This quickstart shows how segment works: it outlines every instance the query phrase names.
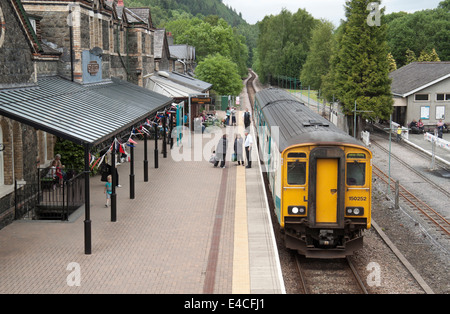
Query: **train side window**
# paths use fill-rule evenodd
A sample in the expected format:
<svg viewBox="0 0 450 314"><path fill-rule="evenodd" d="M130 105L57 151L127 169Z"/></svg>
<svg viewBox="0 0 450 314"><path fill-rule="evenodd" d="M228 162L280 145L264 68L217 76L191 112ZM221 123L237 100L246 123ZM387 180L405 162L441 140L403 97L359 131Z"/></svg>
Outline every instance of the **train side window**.
<svg viewBox="0 0 450 314"><path fill-rule="evenodd" d="M294 162L288 162L287 167L287 183L290 185L304 185L306 182L306 162L302 162L296 161Z"/></svg>
<svg viewBox="0 0 450 314"><path fill-rule="evenodd" d="M356 162L348 163L347 164L347 185L352 186L360 186L365 185L365 163Z"/></svg>

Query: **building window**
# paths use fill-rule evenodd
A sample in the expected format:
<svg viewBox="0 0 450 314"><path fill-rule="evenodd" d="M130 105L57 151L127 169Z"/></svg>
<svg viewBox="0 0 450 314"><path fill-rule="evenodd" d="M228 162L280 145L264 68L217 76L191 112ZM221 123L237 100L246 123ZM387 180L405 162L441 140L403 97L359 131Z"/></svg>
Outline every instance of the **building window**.
<svg viewBox="0 0 450 314"><path fill-rule="evenodd" d="M415 101L429 101L429 94L415 94Z"/></svg>
<svg viewBox="0 0 450 314"><path fill-rule="evenodd" d="M439 101L450 101L450 94L447 94L441 93L436 95L436 100Z"/></svg>

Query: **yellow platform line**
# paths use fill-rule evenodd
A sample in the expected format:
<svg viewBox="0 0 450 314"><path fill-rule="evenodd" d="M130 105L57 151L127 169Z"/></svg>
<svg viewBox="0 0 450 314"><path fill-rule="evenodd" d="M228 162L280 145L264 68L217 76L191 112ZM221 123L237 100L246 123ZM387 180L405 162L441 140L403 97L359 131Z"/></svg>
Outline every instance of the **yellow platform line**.
<svg viewBox="0 0 450 314"><path fill-rule="evenodd" d="M233 264L232 294L250 294L249 254L248 239L247 216L246 187L245 167L238 166L236 176L236 193L235 216L234 249Z"/></svg>
<svg viewBox="0 0 450 314"><path fill-rule="evenodd" d="M234 234L233 274L232 281L232 294L250 294L250 288L249 247L248 240L247 206L246 195L246 178L245 167L241 166L237 166L236 173L236 186ZM235 114L237 115L238 127L239 132L243 135L244 131L242 115L244 111L239 111ZM240 98L244 100L243 97Z"/></svg>

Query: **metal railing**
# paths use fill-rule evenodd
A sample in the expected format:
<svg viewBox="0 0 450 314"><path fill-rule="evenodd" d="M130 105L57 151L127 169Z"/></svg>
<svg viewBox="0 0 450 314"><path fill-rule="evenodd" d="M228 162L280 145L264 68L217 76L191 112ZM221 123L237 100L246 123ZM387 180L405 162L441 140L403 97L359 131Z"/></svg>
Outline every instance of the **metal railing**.
<svg viewBox="0 0 450 314"><path fill-rule="evenodd" d="M69 216L77 209L85 203L85 184L83 172L78 173L74 171L68 171L65 180L55 180L46 176L48 169L39 169L38 182L21 184L16 181L15 186L15 220L24 217L36 220L68 220Z"/></svg>

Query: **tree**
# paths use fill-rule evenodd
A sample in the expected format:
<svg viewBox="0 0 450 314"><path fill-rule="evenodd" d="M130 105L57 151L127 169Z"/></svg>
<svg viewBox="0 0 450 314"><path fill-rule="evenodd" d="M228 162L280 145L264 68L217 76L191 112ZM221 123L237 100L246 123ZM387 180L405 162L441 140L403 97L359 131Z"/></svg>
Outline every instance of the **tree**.
<svg viewBox="0 0 450 314"><path fill-rule="evenodd" d="M346 14L347 20L344 26L342 38L339 44L338 59L336 67L334 84L337 96L346 114L352 115L356 101L358 111L366 111L361 113L359 117L373 119L378 118L387 119L392 111L393 100L390 89L391 81L389 77L388 48L386 41L386 25L376 26L370 26L367 21L368 12L366 0L351 0L346 2Z"/></svg>
<svg viewBox="0 0 450 314"><path fill-rule="evenodd" d="M216 16L210 16L202 20L197 17L189 19L184 18L167 23L166 29L172 33L175 43L180 44L187 44L196 47L196 56L198 63L204 60L211 55L220 54L233 60L238 65L238 69L241 76L247 75L247 67L248 49L245 43L245 38L237 33L226 21Z"/></svg>
<svg viewBox="0 0 450 314"><path fill-rule="evenodd" d="M240 94L243 88L243 85L240 76L238 72L237 65L228 58L216 53L215 55L206 58L201 62L198 65L195 72L197 79L208 82L213 85L213 89L220 95L232 95L236 96Z"/></svg>
<svg viewBox="0 0 450 314"><path fill-rule="evenodd" d="M385 20L388 27L388 43L391 51L399 66L401 66L409 63L405 54L408 49L414 52L417 57L423 51L430 52L434 47L441 60L450 61L450 11L448 8L450 5L450 0L447 0L440 3L438 8L431 10L424 10L413 13L391 14Z"/></svg>
<svg viewBox="0 0 450 314"><path fill-rule="evenodd" d="M435 49L433 47L433 49L429 54L427 51L423 50L417 60L419 62L439 62L440 60L438 54L437 54Z"/></svg>
<svg viewBox="0 0 450 314"><path fill-rule="evenodd" d="M397 70L397 65L395 60L391 53L389 53L387 57L388 58L389 68L389 72L393 72L393 71Z"/></svg>
<svg viewBox="0 0 450 314"><path fill-rule="evenodd" d="M300 79L304 87L305 86L310 86L314 89L319 89L322 84L322 77L327 74L330 66L330 60L332 51L330 48L332 45L334 25L328 21L323 21L312 31L311 47L305 63L301 72Z"/></svg>
<svg viewBox="0 0 450 314"><path fill-rule="evenodd" d="M406 64L409 64L416 61L416 56L414 52L415 51L413 51L408 48L406 51Z"/></svg>
<svg viewBox="0 0 450 314"><path fill-rule="evenodd" d="M312 31L318 22L309 13L304 10L300 9L294 14L283 8L281 14L274 16L267 16L258 24L260 33L257 44L259 69L256 69L262 82L267 81L268 77L285 76L298 77L299 74L308 54Z"/></svg>

